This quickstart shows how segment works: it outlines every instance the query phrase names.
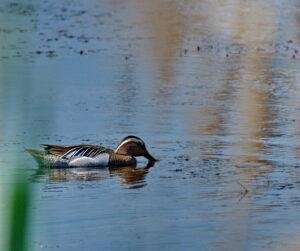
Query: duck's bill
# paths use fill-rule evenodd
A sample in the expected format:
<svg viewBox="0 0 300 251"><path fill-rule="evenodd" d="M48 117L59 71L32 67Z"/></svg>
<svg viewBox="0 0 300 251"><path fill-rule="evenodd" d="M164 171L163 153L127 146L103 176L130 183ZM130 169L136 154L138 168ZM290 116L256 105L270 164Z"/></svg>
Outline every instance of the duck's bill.
<svg viewBox="0 0 300 251"><path fill-rule="evenodd" d="M146 158L150 161L152 162L156 162L158 160L156 159L148 152L143 156Z"/></svg>

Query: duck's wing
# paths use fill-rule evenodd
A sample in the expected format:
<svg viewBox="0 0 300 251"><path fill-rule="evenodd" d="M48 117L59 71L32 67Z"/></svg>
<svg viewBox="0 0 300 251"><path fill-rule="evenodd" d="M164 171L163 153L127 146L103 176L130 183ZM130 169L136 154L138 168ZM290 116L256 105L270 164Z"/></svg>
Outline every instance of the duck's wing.
<svg viewBox="0 0 300 251"><path fill-rule="evenodd" d="M109 153L113 151L113 150L106 148L102 146L94 145L71 145L73 146L65 145L55 145L43 144L42 146L47 153L50 154L59 156L63 158L69 159L75 157L84 157L82 156L89 157L94 157L100 154L105 153Z"/></svg>

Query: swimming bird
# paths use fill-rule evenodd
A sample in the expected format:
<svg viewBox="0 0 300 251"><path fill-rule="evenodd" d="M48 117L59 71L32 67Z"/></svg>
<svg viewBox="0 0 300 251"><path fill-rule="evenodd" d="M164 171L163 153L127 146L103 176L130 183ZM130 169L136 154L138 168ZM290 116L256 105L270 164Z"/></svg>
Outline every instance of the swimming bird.
<svg viewBox="0 0 300 251"><path fill-rule="evenodd" d="M135 157L142 156L148 159L153 164L156 160L148 151L143 140L141 138L131 135L129 135L121 140L115 150L98 145L89 145L85 144L75 145L60 145L42 144L43 150L27 149L27 150L36 160L40 166L44 166L52 168L65 168L88 167L100 167L113 166L117 167L126 166L135 166L137 162Z"/></svg>

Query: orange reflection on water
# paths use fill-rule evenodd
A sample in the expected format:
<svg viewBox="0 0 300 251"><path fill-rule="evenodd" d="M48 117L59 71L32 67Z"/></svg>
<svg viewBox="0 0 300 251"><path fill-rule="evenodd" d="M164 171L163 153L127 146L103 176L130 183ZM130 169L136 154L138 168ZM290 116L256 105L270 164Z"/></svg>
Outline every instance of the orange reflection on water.
<svg viewBox="0 0 300 251"><path fill-rule="evenodd" d="M257 49L248 51L240 57L240 63L242 66L240 84L240 95L238 96L237 103L239 113L237 117L237 121L234 124L233 130L240 133L241 138L237 143L236 147L240 150L240 154L236 156L236 161L238 167L255 167L249 169L252 175L271 169L272 165L266 157L267 146L264 139L271 136L274 124L275 114L272 107L276 102L276 97L272 95L268 89L268 85L273 82L272 75L272 65L273 59L272 54ZM243 4L239 12L236 28L237 32L234 37L238 39L250 49L253 45L254 40L257 45L262 47L268 44L272 44L275 38L276 24L276 13L274 8L264 8L267 6L254 4L249 4L247 9Z"/></svg>

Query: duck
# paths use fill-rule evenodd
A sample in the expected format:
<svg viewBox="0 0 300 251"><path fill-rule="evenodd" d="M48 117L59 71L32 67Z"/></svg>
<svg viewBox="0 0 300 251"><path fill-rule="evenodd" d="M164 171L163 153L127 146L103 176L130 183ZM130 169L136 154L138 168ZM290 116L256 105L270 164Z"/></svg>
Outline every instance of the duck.
<svg viewBox="0 0 300 251"><path fill-rule="evenodd" d="M143 140L137 136L129 135L122 139L115 149L115 150L99 145L82 144L76 145L61 145L43 144L41 145L43 149L39 150L33 149L26 149L34 158L40 166L43 166L51 168L72 168L109 167L113 167L136 166L137 162L136 157L142 156L148 159L148 163L155 163L157 160L149 153Z"/></svg>

